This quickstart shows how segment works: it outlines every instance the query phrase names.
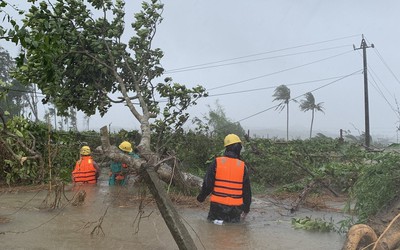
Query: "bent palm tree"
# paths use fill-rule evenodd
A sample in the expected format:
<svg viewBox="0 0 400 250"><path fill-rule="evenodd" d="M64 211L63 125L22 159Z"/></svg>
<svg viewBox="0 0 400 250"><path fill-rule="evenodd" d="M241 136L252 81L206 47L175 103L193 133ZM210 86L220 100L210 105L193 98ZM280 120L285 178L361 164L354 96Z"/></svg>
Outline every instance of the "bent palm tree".
<svg viewBox="0 0 400 250"><path fill-rule="evenodd" d="M319 111L323 113L324 113L322 103L315 104L315 99L312 93L311 92L307 92L305 95L305 99L301 100L300 105L300 109L305 112L311 110L312 112L312 116L310 130L310 140L312 136L312 131L314 119L315 111Z"/></svg>
<svg viewBox="0 0 400 250"><path fill-rule="evenodd" d="M275 97L273 101L281 101L279 105L277 106L275 110L279 110L280 113L285 107L286 105L287 111L287 132L286 130L287 138L287 142L289 139L289 109L290 93L290 89L285 85L281 85L277 87L274 92L273 97Z"/></svg>

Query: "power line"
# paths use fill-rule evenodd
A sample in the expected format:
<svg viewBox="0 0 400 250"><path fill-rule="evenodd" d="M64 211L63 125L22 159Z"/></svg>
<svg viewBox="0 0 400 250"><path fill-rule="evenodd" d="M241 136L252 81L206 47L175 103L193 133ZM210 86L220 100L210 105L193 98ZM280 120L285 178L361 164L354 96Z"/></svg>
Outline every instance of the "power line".
<svg viewBox="0 0 400 250"><path fill-rule="evenodd" d="M358 70L350 74L344 76L338 79L326 84L314 89L310 91L307 92L314 92L318 90L328 86L332 84L342 80L346 78L357 74L357 73L361 73L362 72L361 68L360 70ZM292 100L294 100L304 95L304 94L291 99Z"/></svg>
<svg viewBox="0 0 400 250"><path fill-rule="evenodd" d="M356 74L362 72L362 70L358 70L354 72L350 74L349 74L331 82L321 86L308 92L314 92L320 89L328 86L332 84L342 80L346 78ZM278 107L280 104L276 105L275 105L264 110L258 112L254 114L247 117L241 119L236 122L240 122L248 119L258 115L274 108ZM297 99L304 95L305 94L303 94L291 99L288 101L292 101Z"/></svg>
<svg viewBox="0 0 400 250"><path fill-rule="evenodd" d="M396 80L398 84L399 83L400 85L400 81L399 80L392 70L388 65L379 52L376 48L374 50L382 62L392 75Z"/></svg>
<svg viewBox="0 0 400 250"><path fill-rule="evenodd" d="M40 94L43 94L32 90L26 90L16 89L5 87L0 86L0 90L7 91L17 92L24 93Z"/></svg>
<svg viewBox="0 0 400 250"><path fill-rule="evenodd" d="M212 97L228 95L234 94L238 94L252 92L276 88L279 85L274 85L276 86L271 86L267 87L252 89L238 91L223 93L214 94L210 94L206 97ZM284 85L289 86L303 85L303 84L319 82L335 79L343 79L341 78L346 77L349 75L343 75L341 76L337 76L312 80L297 82L286 84ZM38 97L45 97L45 95L41 95L42 93L32 91L28 91L16 90L15 90L11 88L7 89L10 91L14 91L30 93L34 93L39 94ZM161 99L156 102L165 102L168 100L166 99ZM4 88L2 87L0 87L0 88Z"/></svg>
<svg viewBox="0 0 400 250"><path fill-rule="evenodd" d="M384 60L382 55L380 54L379 50L375 47L374 46L374 51L377 55L380 60L381 60L384 65L389 71L396 80L398 84L399 83L400 85L400 81L389 66L388 65L385 60ZM370 43L366 37L365 39Z"/></svg>
<svg viewBox="0 0 400 250"><path fill-rule="evenodd" d="M313 50L287 54L274 56L250 60L235 62L223 64L211 65L200 67L194 67L179 69L166 71L165 74L171 74L189 71L198 70L204 69L221 67L226 66L240 64L251 62L261 61L270 59L274 59L279 58L291 56L305 54L329 50L346 47L350 47L350 45L343 45L339 46L322 49Z"/></svg>
<svg viewBox="0 0 400 250"><path fill-rule="evenodd" d="M319 62L333 58L339 56L349 53L350 51L342 53L336 55L325 58L315 61L301 65L286 69L275 72L268 74L252 78L243 80L241 81L228 84L213 88L207 90L214 90L216 89L234 85L245 82L258 79L272 75L280 73L294 69L302 67ZM353 35L351 36L344 37L333 39L302 45L276 50L262 53L255 54L247 56L239 57L233 59L229 59L220 61L218 62L221 62L243 58L264 54L291 49L314 45L339 40L354 37L357 35ZM33 91L28 91L12 89L8 90L29 93L34 93L42 95L38 97L44 97L46 96L41 93L40 93ZM343 46L336 46L338 47L333 47L319 50L315 50L306 52L295 53L291 55L306 53L325 50L342 47L345 47ZM281 55L284 56L289 56L290 54L286 55ZM245 63L243 62L236 62L239 63ZM264 60L262 59L256 59L259 60ZM252 91L256 91L254 90L249 90ZM196 67L194 66L190 66L192 67ZM191 68L187 67L185 68ZM275 57L270 57L273 58ZM7 88L2 88L5 89Z"/></svg>
<svg viewBox="0 0 400 250"><path fill-rule="evenodd" d="M379 81L379 82L384 88L389 95L392 95L391 91L389 91L385 85L376 73L372 68L371 65L368 70L368 71L372 76L375 75L375 79L376 77ZM394 97L395 98L394 94L392 97ZM383 95L383 92L382 93Z"/></svg>
<svg viewBox="0 0 400 250"><path fill-rule="evenodd" d="M386 97L379 87L377 82L371 73L370 76L372 79L371 85L375 88L375 91L376 89L379 95L380 93L380 95L385 101L389 106L390 108L395 114L399 119L400 117L400 116L396 110L391 104ZM369 69L368 72L370 72Z"/></svg>
<svg viewBox="0 0 400 250"><path fill-rule="evenodd" d="M251 78L227 84L212 88L208 89L209 90L213 90L221 88L235 85L246 82L262 78L273 75L277 74L291 70L299 68L313 64L323 61L327 60L344 55L345 54L352 52L354 50L349 50L351 51L348 51L321 59L304 64L289 68L281 70L267 74Z"/></svg>
<svg viewBox="0 0 400 250"><path fill-rule="evenodd" d="M270 89L278 87L278 85L274 85L276 86L263 87L265 88L259 88L247 90L237 91L224 93L216 94L209 94L208 97L222 96L225 95L235 94L251 92L257 91ZM288 86L292 86L318 82L329 80L336 79L344 77L344 76L335 76L337 77L332 77L321 79L313 80L298 82L287 84L284 85ZM346 76L348 75L344 75Z"/></svg>
<svg viewBox="0 0 400 250"><path fill-rule="evenodd" d="M400 83L399 81L393 72L390 68L386 63L383 58L377 50L376 46L375 48L374 46L374 50L378 57L385 66L392 74L393 76L400 85ZM379 77L377 73L375 72L371 66L370 64L369 67L368 72L369 72L376 77L387 92L390 95L392 95L392 92L388 90L386 86L385 85ZM373 87L380 89L378 90L385 100L386 98L381 90L377 84L377 81L374 80L376 86ZM393 109L391 104L389 103L388 103L391 107ZM394 94L392 97L395 98ZM360 52L360 56L362 56L361 54Z"/></svg>
<svg viewBox="0 0 400 250"><path fill-rule="evenodd" d="M316 42L307 44L299 45L291 47L264 52L249 55L245 56L238 57L222 60L216 61L200 64L180 68L168 70L171 71L187 69L195 67L199 67L208 65L213 64L219 63L236 60L246 58L267 54L283 51L293 49L304 47L311 46L319 44L326 43L334 41L347 39L350 38L359 36L361 34L356 34L358 35L354 35L343 37Z"/></svg>
<svg viewBox="0 0 400 250"><path fill-rule="evenodd" d="M369 72L372 79L372 81L367 81L373 86L377 92L385 101L398 118L400 119L400 115L397 111L395 107L390 103L381 89L378 84L378 81L375 80L375 78L379 80L379 82L389 94L389 95L393 94L388 90L385 85L371 66L372 65L369 65L368 72ZM377 50L377 49L374 45L374 50L382 62L391 73L398 83L400 84L399 80L397 78L393 72L384 60L383 58ZM392 97L396 100L395 96L394 95L390 97ZM361 54L360 52L360 56L362 56ZM365 40L367 40L366 37Z"/></svg>

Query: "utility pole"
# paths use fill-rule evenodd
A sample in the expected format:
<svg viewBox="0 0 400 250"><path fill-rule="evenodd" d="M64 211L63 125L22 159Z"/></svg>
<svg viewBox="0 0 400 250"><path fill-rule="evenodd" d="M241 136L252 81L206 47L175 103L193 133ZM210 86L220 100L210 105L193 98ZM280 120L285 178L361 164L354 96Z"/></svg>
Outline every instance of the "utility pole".
<svg viewBox="0 0 400 250"><path fill-rule="evenodd" d="M368 94L368 90L367 61L367 56L366 49L369 48L374 48L374 44L371 44L371 46L367 46L366 42L363 34L362 37L361 44L359 48L357 48L353 45L354 50L362 49L363 51L363 65L364 85L364 95L365 115L365 144L368 149L370 146L370 135L369 116L369 105Z"/></svg>

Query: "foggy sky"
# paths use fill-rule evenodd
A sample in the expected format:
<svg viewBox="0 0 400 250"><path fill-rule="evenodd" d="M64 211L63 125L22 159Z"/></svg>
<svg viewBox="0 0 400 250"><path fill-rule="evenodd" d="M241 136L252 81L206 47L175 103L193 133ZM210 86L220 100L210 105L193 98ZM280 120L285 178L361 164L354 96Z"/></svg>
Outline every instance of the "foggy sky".
<svg viewBox="0 0 400 250"><path fill-rule="evenodd" d="M370 130L373 138L387 137L396 142L396 128L399 124L399 118L393 109L397 108L395 100L400 87L400 74L397 45L400 44L398 32L400 2L393 0L381 2L371 0L361 1L287 0L217 1L170 0L162 1L165 5L163 14L164 20L160 25L153 45L162 49L165 55L161 65L166 69L165 77L170 76L177 82L191 86L199 84L207 88L211 97L199 101L197 106L189 109L193 116L203 116L209 111L208 106L214 107L217 100L224 109L227 117L233 121L238 121L247 130L254 131L262 129L270 136L275 129L286 130L286 111L278 112L273 107L279 103L273 101L273 93L276 86L284 84L290 88L292 97L299 101L306 92L312 91L317 103L322 102L325 109L325 114L317 112L314 123L314 134L320 132L331 135L338 135L340 128L349 131L353 135L359 135L364 129L364 87L362 70L363 66L362 51L352 49L360 47L361 35L364 34L368 45L374 44L375 48L367 48L369 88ZM139 127L127 108L121 105L113 107L105 117L94 116L90 121L90 128L94 129L111 123L111 127L130 129ZM290 138L296 138L296 131L303 131L308 134L312 112L301 112L298 103L290 102ZM138 9L138 1L129 1L126 6L128 20ZM11 45L2 42L2 46L14 53ZM202 65L201 69L187 70L192 65ZM127 31L131 28L127 21Z"/></svg>

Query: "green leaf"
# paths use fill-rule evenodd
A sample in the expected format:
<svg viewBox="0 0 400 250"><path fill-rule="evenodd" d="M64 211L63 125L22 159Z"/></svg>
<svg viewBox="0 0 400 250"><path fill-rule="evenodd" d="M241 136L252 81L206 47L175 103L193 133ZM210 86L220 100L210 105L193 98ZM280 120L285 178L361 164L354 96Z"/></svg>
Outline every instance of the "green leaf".
<svg viewBox="0 0 400 250"><path fill-rule="evenodd" d="M23 138L24 137L22 133L20 131L16 130L15 133L18 137Z"/></svg>

